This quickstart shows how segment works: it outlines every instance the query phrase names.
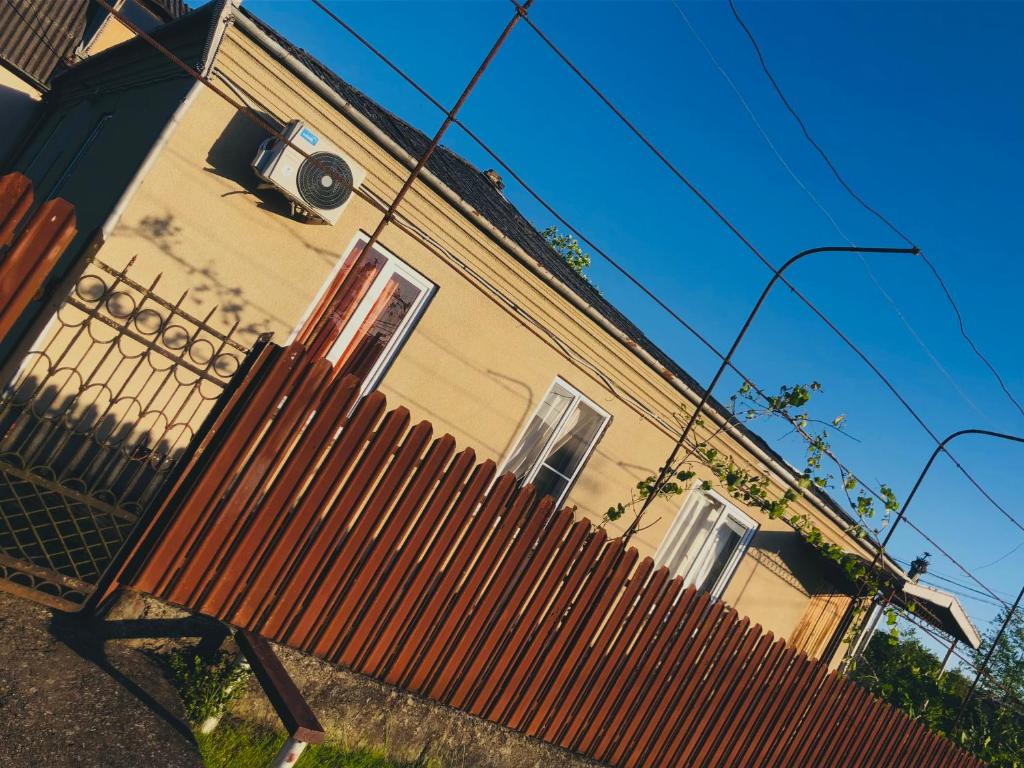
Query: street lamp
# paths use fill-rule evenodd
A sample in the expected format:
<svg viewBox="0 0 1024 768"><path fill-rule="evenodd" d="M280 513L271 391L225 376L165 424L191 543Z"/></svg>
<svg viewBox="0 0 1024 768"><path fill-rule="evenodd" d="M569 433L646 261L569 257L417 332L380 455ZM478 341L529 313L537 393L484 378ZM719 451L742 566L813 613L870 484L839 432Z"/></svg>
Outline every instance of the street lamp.
<svg viewBox="0 0 1024 768"><path fill-rule="evenodd" d="M701 413L711 396L712 392L728 368L737 349L771 290L787 269L797 262L810 255L826 252L900 254L917 255L919 251L918 247L906 248L888 248L845 246L830 246L808 249L796 254L775 271L756 302L710 383L703 393L670 454L660 470L657 479L623 537L626 542L637 532L642 517L670 476L672 466Z"/></svg>

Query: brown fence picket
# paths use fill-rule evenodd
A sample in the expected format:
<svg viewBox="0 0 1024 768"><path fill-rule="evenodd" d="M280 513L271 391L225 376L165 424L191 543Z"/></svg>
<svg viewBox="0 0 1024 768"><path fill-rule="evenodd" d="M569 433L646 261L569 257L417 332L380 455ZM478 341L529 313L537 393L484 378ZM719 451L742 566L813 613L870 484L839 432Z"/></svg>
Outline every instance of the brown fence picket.
<svg viewBox="0 0 1024 768"><path fill-rule="evenodd" d="M435 438L428 422L413 425L406 408L388 410L383 395L373 392L357 403L358 381L335 379L328 365L297 346L262 350L122 573L122 582L301 650L615 766L674 768L679 765L748 766L910 766L981 765L959 748L743 618L728 606L690 587L598 529L505 476L445 435Z"/></svg>
<svg viewBox="0 0 1024 768"><path fill-rule="evenodd" d="M61 199L53 199L42 204L10 243L9 250L0 259L0 340L4 339L29 305L34 300L63 253L77 233L75 210L71 204ZM16 223L24 214L23 210L25 198L22 196L9 203L8 215L3 224L4 230L13 233Z"/></svg>
<svg viewBox="0 0 1024 768"><path fill-rule="evenodd" d="M21 173L9 173L0 178L0 248L10 245L13 240L17 228L29 210L34 199L34 194L31 181Z"/></svg>

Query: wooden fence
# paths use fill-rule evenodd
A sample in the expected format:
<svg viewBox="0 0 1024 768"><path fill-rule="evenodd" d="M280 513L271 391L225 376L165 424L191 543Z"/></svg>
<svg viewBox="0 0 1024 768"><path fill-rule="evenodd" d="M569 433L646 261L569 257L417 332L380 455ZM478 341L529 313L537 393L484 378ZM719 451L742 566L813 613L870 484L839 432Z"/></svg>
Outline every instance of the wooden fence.
<svg viewBox="0 0 1024 768"><path fill-rule="evenodd" d="M0 178L0 341L2 341L40 290L57 261L77 232L74 208L66 201L58 198L44 202L22 227L22 220L32 206L34 194L30 180L22 174L10 173Z"/></svg>
<svg viewBox="0 0 1024 768"><path fill-rule="evenodd" d="M412 425L405 407L387 411L384 396L373 392L356 405L357 381L334 379L326 361L310 359L303 347L266 347L256 354L245 381L233 395L126 566L121 582L391 684L615 766L885 766L977 766L979 761L806 655L796 652L723 603L710 600L593 526L497 473L493 460L478 463L472 450L458 451L451 435L434 438L428 422Z"/></svg>

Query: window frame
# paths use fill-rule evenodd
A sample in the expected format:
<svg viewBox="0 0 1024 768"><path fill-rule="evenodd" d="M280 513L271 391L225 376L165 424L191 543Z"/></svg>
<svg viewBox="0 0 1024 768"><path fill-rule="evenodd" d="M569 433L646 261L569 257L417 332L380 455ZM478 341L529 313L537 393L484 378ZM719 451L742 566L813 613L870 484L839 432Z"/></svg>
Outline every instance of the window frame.
<svg viewBox="0 0 1024 768"><path fill-rule="evenodd" d="M555 507L559 508L572 490L577 479L592 456L611 423L611 415L561 376L556 375L541 399L529 414L524 425L519 431L506 456L499 476L509 472L509 464L527 435L534 418L553 389L558 385L566 390L573 398L571 403L556 423L549 438L544 444L540 452L540 458L520 482L522 486L531 483L545 463L543 457L547 455L554 441L559 437L560 431L568 417L581 402L591 408L602 417L602 423L586 450L583 458L570 477L550 468L549 470L567 479L567 484L561 494L556 498Z"/></svg>
<svg viewBox="0 0 1024 768"><path fill-rule="evenodd" d="M683 515L692 494L704 494L722 506L703 541L697 549L692 561L685 567L685 574L681 571L674 575L683 575L685 585L696 584L697 569L702 566L718 530L729 518L745 529L716 582L707 589L713 600L719 599L730 583L740 561L745 555L753 538L759 530L760 524L723 496L713 490L702 490L699 482L694 484L680 505L672 524L655 553L654 557L655 567L661 567L673 548L669 544L680 534L685 522Z"/></svg>
<svg viewBox="0 0 1024 768"><path fill-rule="evenodd" d="M379 287L385 285L391 274L397 274L421 290L420 295L410 309L402 325L390 340L363 380L360 397L364 396L378 386L398 355L438 290L438 286L391 251L377 242L372 249L386 259L386 266L375 278L357 306L343 332L333 343L327 353L326 358L345 340L344 349L351 341L368 314L380 293ZM365 245L371 235L360 229L346 247L288 338L286 345L292 343L299 335L322 301L353 250L362 241Z"/></svg>

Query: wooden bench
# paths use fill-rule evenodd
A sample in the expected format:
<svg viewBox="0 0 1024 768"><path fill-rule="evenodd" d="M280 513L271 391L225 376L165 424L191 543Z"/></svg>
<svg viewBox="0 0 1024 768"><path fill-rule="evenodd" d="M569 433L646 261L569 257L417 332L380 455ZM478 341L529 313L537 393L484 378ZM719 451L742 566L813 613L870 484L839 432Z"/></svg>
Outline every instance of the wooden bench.
<svg viewBox="0 0 1024 768"><path fill-rule="evenodd" d="M323 743L325 734L322 726L276 654L269 642L260 636L244 631L236 631L234 635L236 642L290 736L270 767L279 768L293 765L307 744Z"/></svg>

